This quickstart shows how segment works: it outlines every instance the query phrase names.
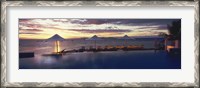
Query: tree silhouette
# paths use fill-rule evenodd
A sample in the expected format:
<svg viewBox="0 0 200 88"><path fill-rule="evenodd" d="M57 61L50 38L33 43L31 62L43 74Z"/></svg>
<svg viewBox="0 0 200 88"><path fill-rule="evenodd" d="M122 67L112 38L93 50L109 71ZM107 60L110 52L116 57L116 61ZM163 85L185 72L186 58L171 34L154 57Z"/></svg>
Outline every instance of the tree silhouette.
<svg viewBox="0 0 200 88"><path fill-rule="evenodd" d="M171 25L168 24L167 26L169 33L169 35L170 39L174 40L178 40L176 39L181 40L181 20L177 20L179 21L173 21Z"/></svg>
<svg viewBox="0 0 200 88"><path fill-rule="evenodd" d="M165 38L168 36L169 35L163 32L161 32L157 35Z"/></svg>

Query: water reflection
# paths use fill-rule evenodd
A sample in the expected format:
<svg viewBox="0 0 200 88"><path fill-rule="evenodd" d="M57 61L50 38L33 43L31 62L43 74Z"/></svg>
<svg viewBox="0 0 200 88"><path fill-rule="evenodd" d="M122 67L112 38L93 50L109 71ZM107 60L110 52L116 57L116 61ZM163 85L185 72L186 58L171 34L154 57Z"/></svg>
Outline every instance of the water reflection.
<svg viewBox="0 0 200 88"><path fill-rule="evenodd" d="M55 57L50 56L48 57L42 57L42 58L36 60L40 63L29 63L31 59L22 59L25 61L20 61L20 68L25 68L23 69L29 68L38 69L180 69L181 67L181 61L180 57L172 57L167 55L164 51L160 51L155 54L154 51L129 51L125 52L121 51L116 51L114 52L100 52L94 53L90 52L86 53L76 53L64 55L65 56Z"/></svg>
<svg viewBox="0 0 200 88"><path fill-rule="evenodd" d="M54 52L56 52L56 53L60 51L61 44L60 46L60 41L55 41L54 44L55 42L54 48Z"/></svg>

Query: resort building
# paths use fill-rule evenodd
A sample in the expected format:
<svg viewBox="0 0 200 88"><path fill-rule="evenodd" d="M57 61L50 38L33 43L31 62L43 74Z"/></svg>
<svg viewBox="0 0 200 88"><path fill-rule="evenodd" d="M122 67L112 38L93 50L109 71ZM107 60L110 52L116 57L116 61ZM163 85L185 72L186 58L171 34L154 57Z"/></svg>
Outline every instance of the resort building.
<svg viewBox="0 0 200 88"><path fill-rule="evenodd" d="M168 38L165 38L165 50L168 52L175 51L179 51L181 47L181 40L179 39L174 39L170 37L166 37Z"/></svg>

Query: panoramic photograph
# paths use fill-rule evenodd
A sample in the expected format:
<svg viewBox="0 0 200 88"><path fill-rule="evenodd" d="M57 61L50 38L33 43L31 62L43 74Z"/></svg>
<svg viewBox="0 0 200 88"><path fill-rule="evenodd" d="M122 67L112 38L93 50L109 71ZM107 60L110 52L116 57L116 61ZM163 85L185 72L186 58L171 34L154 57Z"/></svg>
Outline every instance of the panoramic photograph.
<svg viewBox="0 0 200 88"><path fill-rule="evenodd" d="M18 20L19 36L19 69L181 69L181 19L138 19L104 18L50 18L21 18Z"/></svg>

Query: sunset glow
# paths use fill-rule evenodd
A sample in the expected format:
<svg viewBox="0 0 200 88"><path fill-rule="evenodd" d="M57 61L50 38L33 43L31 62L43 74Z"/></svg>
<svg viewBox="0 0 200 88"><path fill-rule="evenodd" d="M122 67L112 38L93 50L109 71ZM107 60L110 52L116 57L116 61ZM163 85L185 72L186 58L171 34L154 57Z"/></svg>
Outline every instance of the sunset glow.
<svg viewBox="0 0 200 88"><path fill-rule="evenodd" d="M58 34L62 37L66 39L75 38L86 38L90 37L94 35L98 35L100 37L121 37L125 35L134 36L155 36L159 34L160 32L167 33L168 33L167 27L167 23L168 24L177 19L19 19L19 38L22 39L46 39L50 37L55 34Z"/></svg>

